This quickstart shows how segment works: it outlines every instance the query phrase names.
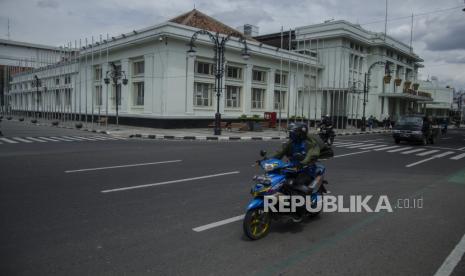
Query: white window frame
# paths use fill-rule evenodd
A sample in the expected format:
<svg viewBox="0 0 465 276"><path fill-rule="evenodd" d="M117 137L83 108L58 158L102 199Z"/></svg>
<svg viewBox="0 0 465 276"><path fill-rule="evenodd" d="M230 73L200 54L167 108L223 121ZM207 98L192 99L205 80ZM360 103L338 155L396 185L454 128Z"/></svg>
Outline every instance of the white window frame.
<svg viewBox="0 0 465 276"><path fill-rule="evenodd" d="M265 108L266 100L265 102L266 94L266 89L262 88L258 88L254 87L251 92L252 92L251 98L252 100L251 105L251 109L260 110L266 109ZM256 97L257 93L260 93L260 97ZM259 100L255 99L257 98L261 98Z"/></svg>
<svg viewBox="0 0 465 276"><path fill-rule="evenodd" d="M242 107L241 103L242 99L241 94L242 87L233 85L226 85L225 102L225 108L232 109L239 109Z"/></svg>
<svg viewBox="0 0 465 276"><path fill-rule="evenodd" d="M214 67L212 63L208 62L200 61L196 61L195 64L195 74L197 74L207 76L213 76L214 74ZM208 67L208 73L202 72L200 72L199 69L199 65L202 64L203 64L202 71L205 69L205 65L209 66Z"/></svg>
<svg viewBox="0 0 465 276"><path fill-rule="evenodd" d="M213 88L213 84L209 83L199 82L194 82L194 100L193 105L196 107L202 107L206 108L208 107L212 107L212 104L213 100L212 101L213 92L212 94ZM199 88L201 88L200 90L199 92ZM207 89L205 92L205 88ZM200 103L199 105L199 101L200 99Z"/></svg>
<svg viewBox="0 0 465 276"><path fill-rule="evenodd" d="M281 92L281 97L282 103L281 110L285 110L286 108L286 99L287 91L285 90L274 90L273 103L274 108L275 110L279 110L279 92Z"/></svg>
<svg viewBox="0 0 465 276"><path fill-rule="evenodd" d="M238 80L242 80L242 68L237 66L229 66L229 64L226 68L226 77L227 79ZM236 75L238 76L230 76L230 69L235 70L236 70ZM234 72L233 70L232 72ZM234 75L233 73L232 75Z"/></svg>
<svg viewBox="0 0 465 276"><path fill-rule="evenodd" d="M145 100L145 84L143 81L139 81L137 82L133 82L133 105L139 107L144 106ZM142 88L141 90L139 89Z"/></svg>

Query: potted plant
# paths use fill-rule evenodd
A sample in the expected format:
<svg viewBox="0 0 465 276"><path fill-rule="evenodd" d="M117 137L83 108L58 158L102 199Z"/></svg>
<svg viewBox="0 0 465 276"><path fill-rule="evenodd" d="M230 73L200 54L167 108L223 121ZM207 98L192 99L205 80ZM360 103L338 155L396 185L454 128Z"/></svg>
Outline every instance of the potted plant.
<svg viewBox="0 0 465 276"><path fill-rule="evenodd" d="M419 87L419 83L415 83L413 84L413 88L416 92L417 91Z"/></svg>
<svg viewBox="0 0 465 276"><path fill-rule="evenodd" d="M247 119L247 124L249 128L250 131L261 131L262 129L262 127L259 122L261 121L260 116L255 114L256 115L251 115L253 116Z"/></svg>
<svg viewBox="0 0 465 276"><path fill-rule="evenodd" d="M384 82L385 84L389 84L392 78L393 77L389 75L385 75L387 76L384 76Z"/></svg>
<svg viewBox="0 0 465 276"><path fill-rule="evenodd" d="M7 120L11 120L12 118L13 117L9 116L8 115Z"/></svg>
<svg viewBox="0 0 465 276"><path fill-rule="evenodd" d="M80 122L79 122L75 124L75 126L77 129L81 129L83 126L84 125Z"/></svg>
<svg viewBox="0 0 465 276"><path fill-rule="evenodd" d="M53 127L54 126L58 126L59 122L59 121L56 120L52 122Z"/></svg>
<svg viewBox="0 0 465 276"><path fill-rule="evenodd" d="M22 121L20 122L24 121L24 119L22 116L20 119L19 117L19 121Z"/></svg>
<svg viewBox="0 0 465 276"><path fill-rule="evenodd" d="M405 81L404 84L404 89L407 90L410 88L411 82L412 81Z"/></svg>
<svg viewBox="0 0 465 276"><path fill-rule="evenodd" d="M37 122L37 120L36 119L32 119L31 122L32 123L36 124Z"/></svg>
<svg viewBox="0 0 465 276"><path fill-rule="evenodd" d="M396 86L400 86L402 82L402 79L398 78L395 79L395 84Z"/></svg>

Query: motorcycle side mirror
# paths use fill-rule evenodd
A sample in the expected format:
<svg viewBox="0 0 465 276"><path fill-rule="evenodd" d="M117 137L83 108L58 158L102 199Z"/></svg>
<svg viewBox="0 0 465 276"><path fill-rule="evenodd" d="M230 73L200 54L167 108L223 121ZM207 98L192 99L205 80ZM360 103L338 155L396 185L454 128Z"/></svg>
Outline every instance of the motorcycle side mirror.
<svg viewBox="0 0 465 276"><path fill-rule="evenodd" d="M260 152L260 156L263 157L265 157L267 153L265 150L261 150Z"/></svg>

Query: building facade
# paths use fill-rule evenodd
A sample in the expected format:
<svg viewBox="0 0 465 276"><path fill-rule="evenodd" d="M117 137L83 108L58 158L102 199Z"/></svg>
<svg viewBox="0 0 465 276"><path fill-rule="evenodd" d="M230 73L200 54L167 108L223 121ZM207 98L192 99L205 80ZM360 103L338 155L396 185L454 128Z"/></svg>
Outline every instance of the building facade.
<svg viewBox="0 0 465 276"><path fill-rule="evenodd" d="M26 72L16 74L12 79L7 97L9 106L17 111L78 114L93 118L104 116L114 120L117 108L121 123L132 123L160 127L204 127L211 123L217 108L215 85L215 70L213 45L209 36L200 34L195 42L196 55L192 56L187 53L192 36L201 29L225 35L230 34L231 38L225 45L225 64L219 103L219 109L224 120L233 121L242 116L263 116L265 112L276 112L280 118L300 119L312 123L317 121L324 115L330 115L338 127L359 123L363 115L381 120L389 116L394 120L408 112L422 112L448 100L428 87L419 84L418 71L423 60L414 53L411 47L383 34L371 32L345 21L334 21L297 28L288 32L251 37L251 33L246 36L247 49L252 58L243 60L244 45L241 41L242 33L194 9L165 23L113 37L76 49L63 50L60 61ZM104 80L112 70L111 63L129 80L127 84L106 84ZM40 85L35 85L37 78L41 80Z"/></svg>
<svg viewBox="0 0 465 276"><path fill-rule="evenodd" d="M10 104L14 110L58 111L70 114L84 114L98 116L115 116L117 103L121 122L132 122L137 121L147 125L166 127L177 126L205 126L213 120L212 116L216 110L216 97L214 89L214 65L212 43L207 35L199 35L196 44L196 55L192 57L187 54L188 44L193 34L200 29L207 29L214 33L220 28L223 33L238 32L195 10L162 24L116 37L102 43L87 46L76 54L69 54L64 62L37 69L32 72L17 74L11 83L12 88L9 94ZM305 84L316 86L315 81L317 72L322 69L315 59L302 54L275 48L252 39L247 40L247 45L251 58L247 60L242 59L243 44L233 35L226 45L225 58L226 62L220 98L220 110L225 120L234 120L244 115L249 116L257 115L263 117L264 112L271 111L280 112L283 119L293 112L298 100L292 92ZM124 72L129 84L108 85L103 82L109 69L109 63L113 63ZM306 76L297 74L297 67L305 67L308 72ZM35 75L43 82L39 88L34 86Z"/></svg>
<svg viewBox="0 0 465 276"><path fill-rule="evenodd" d="M8 85L14 75L20 72L26 71L32 68L38 68L56 63L60 60L60 49L56 47L10 40L0 39L0 105L2 108L6 105L5 100L5 96L10 89Z"/></svg>

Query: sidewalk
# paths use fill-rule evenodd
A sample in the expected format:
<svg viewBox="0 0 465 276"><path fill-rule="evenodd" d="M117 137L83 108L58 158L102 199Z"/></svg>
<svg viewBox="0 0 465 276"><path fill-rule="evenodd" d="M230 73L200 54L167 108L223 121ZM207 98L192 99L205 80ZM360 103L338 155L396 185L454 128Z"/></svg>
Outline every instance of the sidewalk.
<svg viewBox="0 0 465 276"><path fill-rule="evenodd" d="M235 130L229 131L225 129L222 130L222 135L218 136L213 135L213 128L179 129L166 129L142 127L122 125L117 126L113 124L108 124L108 126L102 125L88 121L87 124L82 122L83 127L80 130L84 131L107 134L120 137L138 138L159 139L195 140L279 140L288 138L285 130L266 129L262 131L239 131ZM390 130L385 130L379 128L363 132L351 126L345 129L336 129L336 135L339 136L347 135L368 134L390 133ZM60 121L57 127L60 128L77 129L75 126L77 122L73 121ZM51 126L53 121L49 120L39 119L37 125ZM316 133L316 128L310 128L309 133ZM25 119L24 123L31 123L31 118ZM13 120L18 120L18 118L13 118Z"/></svg>

